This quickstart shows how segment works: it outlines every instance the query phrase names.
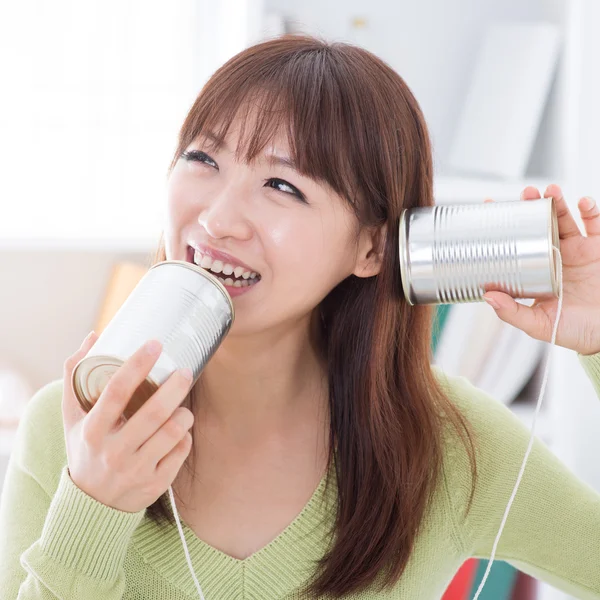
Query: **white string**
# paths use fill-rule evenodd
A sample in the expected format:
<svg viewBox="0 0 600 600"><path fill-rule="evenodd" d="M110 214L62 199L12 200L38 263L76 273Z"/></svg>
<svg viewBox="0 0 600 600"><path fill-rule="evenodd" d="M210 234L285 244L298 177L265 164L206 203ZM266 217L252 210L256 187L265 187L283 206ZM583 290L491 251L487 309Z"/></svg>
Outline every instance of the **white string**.
<svg viewBox="0 0 600 600"><path fill-rule="evenodd" d="M511 506L514 499L522 477L525 467L534 439L534 434L536 422L548 377L551 354L549 351L544 374L544 375L536 409L534 415L531 431L531 435L528 447L513 491L505 511L503 519L495 541L493 547L491 556L486 570L484 576L473 600L477 600L484 585L492 565L496 551L497 546ZM559 267L559 283L560 281L557 312L550 343L552 347L555 343L559 319L561 315L563 295L562 276L562 261L559 248L552 246L557 255Z"/></svg>
<svg viewBox="0 0 600 600"><path fill-rule="evenodd" d="M499 541L502 532L509 512L522 478L527 460L531 450L534 439L535 426L537 419L548 378L550 361L550 353L548 353L545 370L531 429L531 435L521 468L513 491L506 508L502 522L493 546L492 553L485 572L484 576L473 600L477 600L484 586L491 568ZM168 488L170 499L178 529L183 545L187 563L201 600L205 600L201 587L195 574L176 507L172 487ZM557 312L550 343L552 347L555 343L558 325L562 310L563 291L562 282L562 262L560 251L557 247L553 246L553 251L557 254L559 269L559 294Z"/></svg>
<svg viewBox="0 0 600 600"><path fill-rule="evenodd" d="M205 600L202 590L194 572L188 548L185 539L182 527L180 522L175 503L172 487L169 486L168 490L173 511L176 521L180 536L181 537L187 562L201 600Z"/></svg>

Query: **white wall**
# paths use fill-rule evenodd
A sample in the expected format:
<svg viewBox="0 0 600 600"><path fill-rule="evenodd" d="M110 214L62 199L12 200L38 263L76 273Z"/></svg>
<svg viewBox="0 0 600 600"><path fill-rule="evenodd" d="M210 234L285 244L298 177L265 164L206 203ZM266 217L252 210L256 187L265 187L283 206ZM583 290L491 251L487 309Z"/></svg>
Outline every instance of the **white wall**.
<svg viewBox="0 0 600 600"><path fill-rule="evenodd" d="M600 2L596 0L572 0L571 5L573 16L573 28L580 27L577 38L581 43L573 48L572 65L573 76L568 87L571 91L572 117L571 127L575 129L575 135L569 157L573 180L577 182L578 188L586 190L600 201L600 38L597 33L600 22Z"/></svg>
<svg viewBox="0 0 600 600"><path fill-rule="evenodd" d="M423 109L434 141L434 151L439 174L445 172L444 161L447 156L475 61L482 35L488 25L503 20L535 21L542 19L556 23L562 22L565 4L563 0L453 0L449 2L434 0L421 0L417 2L401 2L386 0L372 0L367 4L358 0L347 0L343 2L324 2L320 0L267 0L266 8L282 13L291 20L294 29L323 35L327 38L352 39L350 19L357 16L367 18L371 35L366 47L386 60L407 82ZM548 129L535 152L544 156L532 165L533 174L548 174L552 168L557 168L558 162L549 156L557 150L550 145L558 134L558 125L552 121L543 125ZM548 117L557 119L557 112L551 110Z"/></svg>

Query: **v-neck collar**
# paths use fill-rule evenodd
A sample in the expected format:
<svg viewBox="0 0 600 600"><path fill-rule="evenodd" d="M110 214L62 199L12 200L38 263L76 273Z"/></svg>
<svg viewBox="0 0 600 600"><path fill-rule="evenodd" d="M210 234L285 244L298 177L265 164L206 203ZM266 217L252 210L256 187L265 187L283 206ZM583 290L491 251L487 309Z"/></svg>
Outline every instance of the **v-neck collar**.
<svg viewBox="0 0 600 600"><path fill-rule="evenodd" d="M202 540L180 519L193 568L206 600L278 600L311 579L318 562L329 548L331 528L334 523L337 498L337 488L334 469L329 469L329 484L326 490L327 472L323 477L311 497L293 521L273 540L245 559L236 559L217 549ZM144 560L152 565L167 580L184 593L194 597L198 594L189 569L180 535L176 524L159 526L146 515L134 533L132 541ZM170 514L173 510L167 502Z"/></svg>

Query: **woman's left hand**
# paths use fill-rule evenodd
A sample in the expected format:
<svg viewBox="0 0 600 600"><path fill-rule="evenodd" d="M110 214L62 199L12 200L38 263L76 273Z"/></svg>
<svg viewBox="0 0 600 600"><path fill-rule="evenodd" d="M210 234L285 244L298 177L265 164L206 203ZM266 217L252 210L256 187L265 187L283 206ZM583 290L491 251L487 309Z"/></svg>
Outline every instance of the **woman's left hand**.
<svg viewBox="0 0 600 600"><path fill-rule="evenodd" d="M578 205L584 224L586 236L582 234L568 206L558 185L552 184L547 187L543 197L554 197L557 214L563 272L563 304L556 337L556 344L586 355L600 352L600 208L590 197L580 198ZM530 307L522 304L503 292L486 292L484 297L494 308L500 319L522 330L535 339L550 341L558 306L558 298L536 299ZM540 193L536 188L529 186L521 193L521 201L540 199ZM489 300L495 301L499 307L494 306Z"/></svg>

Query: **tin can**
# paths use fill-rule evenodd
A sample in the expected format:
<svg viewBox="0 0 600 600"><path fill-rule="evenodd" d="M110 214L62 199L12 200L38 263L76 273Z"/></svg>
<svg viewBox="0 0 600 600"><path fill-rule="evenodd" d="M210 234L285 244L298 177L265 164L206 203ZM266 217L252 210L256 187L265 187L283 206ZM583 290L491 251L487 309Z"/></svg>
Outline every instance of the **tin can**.
<svg viewBox="0 0 600 600"><path fill-rule="evenodd" d="M484 292L496 290L504 292L515 298L544 298L557 297L560 287L560 274L553 246L559 248L558 224L555 205L551 197L536 200L496 202L460 205L439 205L406 209L402 213L399 225L399 251L401 278L405 297L409 304L446 304L482 301Z"/></svg>
<svg viewBox="0 0 600 600"><path fill-rule="evenodd" d="M234 320L234 311L231 299L224 286L211 274L194 264L183 261L170 260L154 264L143 277L108 324L86 356L75 366L72 378L73 388L80 404L86 412L90 410L111 377L124 362L149 339L157 339L163 344L162 352L149 374L133 395L123 414L126 419L134 414L174 371L186 367L192 370L194 382L229 330Z"/></svg>

